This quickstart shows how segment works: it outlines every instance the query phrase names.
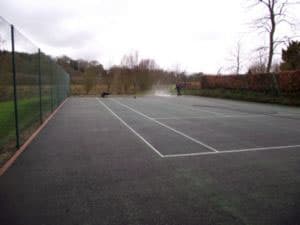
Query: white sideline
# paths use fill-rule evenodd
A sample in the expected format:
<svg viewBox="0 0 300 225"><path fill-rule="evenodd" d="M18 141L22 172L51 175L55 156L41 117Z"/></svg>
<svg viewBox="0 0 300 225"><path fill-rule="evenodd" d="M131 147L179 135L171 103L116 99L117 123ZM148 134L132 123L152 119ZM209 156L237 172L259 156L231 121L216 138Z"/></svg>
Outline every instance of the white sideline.
<svg viewBox="0 0 300 225"><path fill-rule="evenodd" d="M227 150L215 152L206 152L194 153L178 154L174 154L164 155L165 158L185 157L192 156L206 155L219 154L229 153L246 152L256 151L271 150L289 149L298 148L300 148L300 145L291 145L287 146L274 146L270 147L252 148L245 149Z"/></svg>
<svg viewBox="0 0 300 225"><path fill-rule="evenodd" d="M120 102L114 99L110 99L113 101L120 105L121 105L142 116L164 127L192 141L207 148L208 149L216 153L218 150L194 138L187 135L182 132L175 129L159 121L144 114L143 113L136 110L127 105Z"/></svg>
<svg viewBox="0 0 300 225"><path fill-rule="evenodd" d="M98 98L97 97L98 102L104 106L107 110L119 120L130 130L138 137L149 147L162 158L165 156L163 155L152 145L136 131L131 127L121 118L114 112L104 103Z"/></svg>

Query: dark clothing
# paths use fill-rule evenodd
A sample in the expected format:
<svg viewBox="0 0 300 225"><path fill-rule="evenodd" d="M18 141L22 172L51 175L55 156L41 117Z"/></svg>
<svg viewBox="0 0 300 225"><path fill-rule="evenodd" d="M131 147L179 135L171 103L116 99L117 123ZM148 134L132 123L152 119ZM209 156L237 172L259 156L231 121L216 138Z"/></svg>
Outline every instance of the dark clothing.
<svg viewBox="0 0 300 225"><path fill-rule="evenodd" d="M101 95L102 98L105 98L106 95L110 95L110 93L106 92L102 92Z"/></svg>
<svg viewBox="0 0 300 225"><path fill-rule="evenodd" d="M178 84L176 84L177 96L180 96L181 94L181 86Z"/></svg>

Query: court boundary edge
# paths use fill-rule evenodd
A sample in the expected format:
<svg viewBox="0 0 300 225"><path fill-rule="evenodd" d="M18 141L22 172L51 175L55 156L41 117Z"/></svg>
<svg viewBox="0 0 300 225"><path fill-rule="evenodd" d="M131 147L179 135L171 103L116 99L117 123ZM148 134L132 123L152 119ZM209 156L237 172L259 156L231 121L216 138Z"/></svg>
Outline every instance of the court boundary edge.
<svg viewBox="0 0 300 225"><path fill-rule="evenodd" d="M48 117L37 129L26 141L13 155L13 156L4 163L5 164L0 167L0 177L10 168L17 159L27 148L36 137L43 129L54 116L66 102L69 98L66 98Z"/></svg>

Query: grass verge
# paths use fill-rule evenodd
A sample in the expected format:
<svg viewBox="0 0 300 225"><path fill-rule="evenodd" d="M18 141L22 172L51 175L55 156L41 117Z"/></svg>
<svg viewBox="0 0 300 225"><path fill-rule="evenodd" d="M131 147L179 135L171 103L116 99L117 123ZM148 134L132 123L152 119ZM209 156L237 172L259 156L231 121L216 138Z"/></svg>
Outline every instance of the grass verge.
<svg viewBox="0 0 300 225"><path fill-rule="evenodd" d="M7 101L3 102L0 102L0 156L0 166L12 156L16 150L16 141L15 118L14 105L13 101ZM33 133L35 129L40 123L39 98L31 98L25 99L18 100L18 107L20 139L21 144ZM43 114L46 115L46 111L51 111L51 107L45 108L48 105L44 103L50 102L48 98L43 98L42 101L44 109L43 110Z"/></svg>

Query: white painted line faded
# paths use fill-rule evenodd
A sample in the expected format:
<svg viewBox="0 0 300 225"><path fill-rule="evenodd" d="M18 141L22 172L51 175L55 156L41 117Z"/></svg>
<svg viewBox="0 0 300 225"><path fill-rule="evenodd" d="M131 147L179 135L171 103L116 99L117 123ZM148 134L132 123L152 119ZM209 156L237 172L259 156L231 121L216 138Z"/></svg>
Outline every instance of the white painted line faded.
<svg viewBox="0 0 300 225"><path fill-rule="evenodd" d="M227 118L248 118L265 117L269 115L225 115L223 116L213 116L191 117L157 117L151 118L158 120L176 120L193 119L210 119Z"/></svg>
<svg viewBox="0 0 300 225"><path fill-rule="evenodd" d="M164 127L186 138L198 144L203 146L208 149L214 152L219 152L216 149L188 135L169 126L155 119L148 116L143 113L136 110L127 105L120 102L114 99L110 99L113 101L120 105L121 105L142 116Z"/></svg>
<svg viewBox="0 0 300 225"><path fill-rule="evenodd" d="M98 102L103 105L106 109L122 123L131 131L138 137L149 147L162 158L164 158L164 155L163 155L152 145L143 137L136 131L130 126L120 117L117 114L98 98L97 97Z"/></svg>
<svg viewBox="0 0 300 225"><path fill-rule="evenodd" d="M194 153L178 154L174 154L164 155L165 158L185 157L196 156L205 155L220 154L231 153L246 152L257 151L276 150L291 149L300 148L300 145L290 145L286 146L274 146L270 147L252 148L243 149L227 150L215 152L208 152Z"/></svg>
<svg viewBox="0 0 300 225"><path fill-rule="evenodd" d="M166 104L173 105L179 107L177 106L181 105L179 106L187 109L201 112L205 112L211 114L213 114L217 116L221 116L228 115L220 112L217 112L209 110L202 109L186 105L184 105L174 102L170 102L162 101L161 99L157 99L164 104Z"/></svg>

